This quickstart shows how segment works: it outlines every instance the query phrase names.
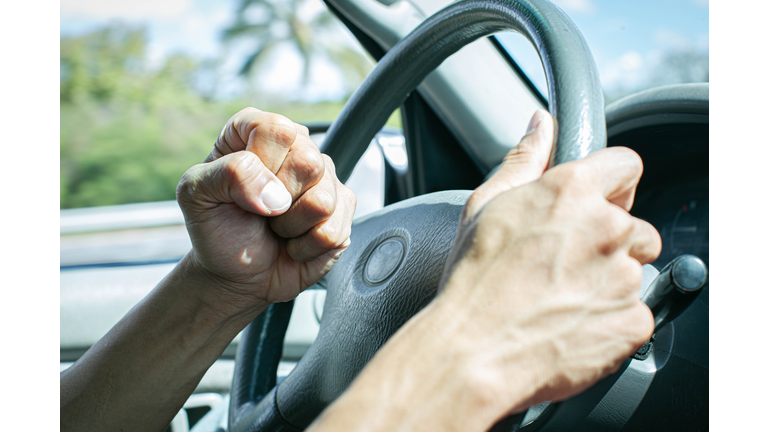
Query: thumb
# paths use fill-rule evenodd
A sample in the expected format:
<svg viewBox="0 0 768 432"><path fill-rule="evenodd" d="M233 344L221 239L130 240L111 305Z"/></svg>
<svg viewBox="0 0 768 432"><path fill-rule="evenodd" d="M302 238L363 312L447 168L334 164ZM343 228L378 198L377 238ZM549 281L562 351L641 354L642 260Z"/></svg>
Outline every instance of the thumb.
<svg viewBox="0 0 768 432"><path fill-rule="evenodd" d="M247 150L226 155L214 161L194 166L185 173L177 187L177 200L185 215L204 212L224 203L234 203L246 211L264 216L276 216L287 211L291 204L292 197L283 184L263 163L257 155Z"/></svg>
<svg viewBox="0 0 768 432"><path fill-rule="evenodd" d="M467 203L462 218L465 223L472 220L486 204L501 193L537 180L541 177L547 166L552 148L554 132L554 124L553 119L547 111L539 109L534 114L528 125L527 133L523 137L518 145L507 153L499 169L491 178L476 189Z"/></svg>

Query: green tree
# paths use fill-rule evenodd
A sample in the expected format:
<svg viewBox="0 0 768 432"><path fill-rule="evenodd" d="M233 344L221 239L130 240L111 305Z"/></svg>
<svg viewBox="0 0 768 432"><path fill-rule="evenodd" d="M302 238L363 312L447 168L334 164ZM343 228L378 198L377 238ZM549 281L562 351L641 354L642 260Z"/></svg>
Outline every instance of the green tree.
<svg viewBox="0 0 768 432"><path fill-rule="evenodd" d="M122 26L110 26L80 37L69 38L65 37L61 39L60 50L60 99L62 103L73 103L91 99L102 101L118 98L134 98L142 88L144 79L142 72L146 46L146 34L144 28L133 28Z"/></svg>
<svg viewBox="0 0 768 432"><path fill-rule="evenodd" d="M226 104L211 104L197 94L194 87L197 62L182 54L170 56L158 67L152 68L148 66L146 30L119 25L111 25L81 36L61 38L60 79L61 127L60 131L61 207L66 208L174 199L175 184L186 169L202 160L209 150L221 126L236 109Z"/></svg>

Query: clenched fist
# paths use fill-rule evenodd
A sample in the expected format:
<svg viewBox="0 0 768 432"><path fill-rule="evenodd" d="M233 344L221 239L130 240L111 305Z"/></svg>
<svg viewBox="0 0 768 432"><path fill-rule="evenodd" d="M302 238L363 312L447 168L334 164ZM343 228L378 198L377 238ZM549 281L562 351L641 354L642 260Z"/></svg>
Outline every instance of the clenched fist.
<svg viewBox="0 0 768 432"><path fill-rule="evenodd" d="M281 116L247 107L231 118L224 127L205 163L193 167L186 172L177 188L177 199L182 210L193 246L190 258L211 280L225 302L250 307L291 300L326 274L349 244L349 238L356 202L354 194L336 178L333 163L328 156L321 154L308 135L308 129Z"/></svg>

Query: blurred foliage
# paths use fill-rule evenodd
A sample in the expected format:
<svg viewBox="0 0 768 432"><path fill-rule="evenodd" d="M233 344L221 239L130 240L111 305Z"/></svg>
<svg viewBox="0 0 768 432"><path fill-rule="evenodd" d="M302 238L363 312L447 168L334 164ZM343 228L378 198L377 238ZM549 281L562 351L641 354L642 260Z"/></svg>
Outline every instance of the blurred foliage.
<svg viewBox="0 0 768 432"><path fill-rule="evenodd" d="M302 78L302 85L307 86L312 66L322 57L339 66L345 77L345 82L351 84L347 88L349 95L373 67L373 60L342 42L338 38L341 25L326 8L312 10L312 5L317 0L239 0L235 21L223 32L223 39L228 42L243 41L251 43L253 52L247 57L240 71L243 75L255 75L275 48L288 46L298 52L303 63Z"/></svg>
<svg viewBox="0 0 768 432"><path fill-rule="evenodd" d="M188 168L203 161L209 152L221 128L232 115L244 107L253 105L262 110L276 112L301 123L332 121L343 107L343 101L315 103L235 100L214 102L195 86L198 74L205 63L179 53L164 59L160 65L150 66L147 50L147 38L145 29L113 24L105 28L77 37L62 37L60 41L60 154L60 208L72 208L175 199L176 183ZM400 127L399 116L395 115L388 124Z"/></svg>
<svg viewBox="0 0 768 432"><path fill-rule="evenodd" d="M150 71L147 67L147 42L146 31L142 28L132 28L120 25L113 25L79 37L71 38L62 37L60 45L60 100L62 104L78 104L119 102L126 103L136 103L150 110L173 105L183 109L195 104L200 100L191 89L197 65L195 61L184 55L171 55L158 70Z"/></svg>

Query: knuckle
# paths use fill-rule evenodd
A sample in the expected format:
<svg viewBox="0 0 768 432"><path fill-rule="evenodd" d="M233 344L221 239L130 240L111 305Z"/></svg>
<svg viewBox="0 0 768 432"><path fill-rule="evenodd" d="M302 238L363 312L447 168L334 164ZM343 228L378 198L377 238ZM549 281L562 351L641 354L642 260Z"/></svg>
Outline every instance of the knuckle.
<svg viewBox="0 0 768 432"><path fill-rule="evenodd" d="M660 234L656 228L650 223L646 221L638 219L639 222L645 226L647 231L649 232L651 245L650 250L651 257L654 261L660 255L662 248L662 239Z"/></svg>
<svg viewBox="0 0 768 432"><path fill-rule="evenodd" d="M334 248L338 243L344 233L342 228L335 224L331 223L325 223L318 231L318 235L316 236L316 240L321 249L328 250Z"/></svg>
<svg viewBox="0 0 768 432"><path fill-rule="evenodd" d="M297 130L297 132L303 135L308 136L309 136L309 130L307 126L301 124L295 123Z"/></svg>
<svg viewBox="0 0 768 432"><path fill-rule="evenodd" d="M599 174L591 164L579 163L572 163L566 173L567 173L566 180L569 185L575 186L592 184L597 178Z"/></svg>
<svg viewBox="0 0 768 432"><path fill-rule="evenodd" d="M661 252L662 248L662 242L660 234L652 224L640 219L634 219L636 226L635 230L638 234L634 240L636 245L639 245L641 254L637 257L641 262L648 263L657 259Z"/></svg>
<svg viewBox="0 0 768 432"><path fill-rule="evenodd" d="M181 204L188 202L195 194L197 180L197 172L199 169L199 165L195 165L186 171L182 176L176 188L176 195L177 201Z"/></svg>
<svg viewBox="0 0 768 432"><path fill-rule="evenodd" d="M335 166L334 162L333 161L328 155L322 153L322 157L324 161L325 169L330 172L334 175L334 179L336 177Z"/></svg>
<svg viewBox="0 0 768 432"><path fill-rule="evenodd" d="M561 193L576 194L580 192L589 190L590 187L595 184L599 174L590 164L581 163L580 161L566 163L560 165L549 171L552 175L542 177L544 178L549 188L559 194Z"/></svg>
<svg viewBox="0 0 768 432"><path fill-rule="evenodd" d="M264 116L260 125L253 130L268 140L284 147L290 147L295 141L297 134L296 125L291 121L280 114L269 113Z"/></svg>
<svg viewBox="0 0 768 432"><path fill-rule="evenodd" d="M357 203L357 199L356 195L352 189L343 184L339 184L339 190L344 200L350 205L353 210L356 208Z"/></svg>
<svg viewBox="0 0 768 432"><path fill-rule="evenodd" d="M228 120L227 125L228 126L238 127L248 118L254 114L261 112L261 111L253 107L247 107L242 109L236 113Z"/></svg>
<svg viewBox="0 0 768 432"><path fill-rule="evenodd" d="M247 151L235 153L228 157L222 169L222 171L227 178L238 179L248 172L250 167L252 167L255 161L256 155Z"/></svg>
<svg viewBox="0 0 768 432"><path fill-rule="evenodd" d="M241 122L246 119L247 119L256 114L261 113L261 111L253 107L247 107L242 109L234 115L231 119L231 121Z"/></svg>
<svg viewBox="0 0 768 432"><path fill-rule="evenodd" d="M245 114L256 113L261 112L261 111L253 107L248 107L241 109L235 116Z"/></svg>
<svg viewBox="0 0 768 432"><path fill-rule="evenodd" d="M642 284L643 274L642 266L636 261L632 259L628 259L621 269L622 281L624 286L633 293L636 293Z"/></svg>
<svg viewBox="0 0 768 432"><path fill-rule="evenodd" d="M619 251L620 247L628 241L630 235L633 230L633 226L628 215L623 216L612 211L607 213L604 217L598 217L595 221L597 229L600 234L597 245L600 253L604 256L609 256Z"/></svg>
<svg viewBox="0 0 768 432"><path fill-rule="evenodd" d="M614 147L610 147L609 150L615 153L626 161L626 168L632 170L638 174L638 175L642 173L643 169L643 163L642 159L637 152L627 147L619 146Z"/></svg>
<svg viewBox="0 0 768 432"><path fill-rule="evenodd" d="M239 111L233 116L230 119L225 127L225 130L232 129L242 136L247 136L247 133L242 132L255 127L249 119L251 118L260 111L252 107L248 107Z"/></svg>
<svg viewBox="0 0 768 432"><path fill-rule="evenodd" d="M313 213L316 218L327 219L334 213L336 205L336 197L327 191L321 189L318 190L309 197L309 203Z"/></svg>
<svg viewBox="0 0 768 432"><path fill-rule="evenodd" d="M604 238L611 242L620 242L627 238L630 233L634 230L634 225L632 222L631 217L627 214L622 214L617 211L611 211L601 220Z"/></svg>
<svg viewBox="0 0 768 432"><path fill-rule="evenodd" d="M351 224L348 223L343 225L342 226L340 230L340 235L339 235L335 244L334 247L338 247L340 245L349 238L350 238L351 234Z"/></svg>
<svg viewBox="0 0 768 432"><path fill-rule="evenodd" d="M464 220L472 219L478 212L482 206L485 201L485 195L484 191L481 187L475 190L465 204L462 214L461 218Z"/></svg>
<svg viewBox="0 0 768 432"><path fill-rule="evenodd" d="M293 162L294 168L301 178L310 181L316 181L322 178L325 170L325 162L318 152L313 151L309 150L296 152Z"/></svg>

